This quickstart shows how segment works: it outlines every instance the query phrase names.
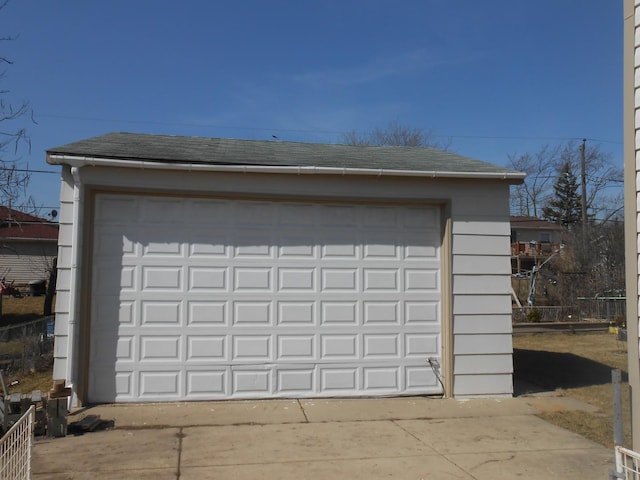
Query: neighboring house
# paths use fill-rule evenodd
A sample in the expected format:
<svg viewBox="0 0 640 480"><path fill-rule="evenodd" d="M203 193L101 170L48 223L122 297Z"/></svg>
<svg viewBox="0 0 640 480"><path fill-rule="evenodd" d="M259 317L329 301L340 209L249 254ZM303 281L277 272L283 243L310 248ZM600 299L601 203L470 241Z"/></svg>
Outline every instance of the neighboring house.
<svg viewBox="0 0 640 480"><path fill-rule="evenodd" d="M13 282L17 286L28 286L30 282L48 279L52 261L57 253L58 225L48 220L5 207L0 207L0 278L6 278L6 282Z"/></svg>
<svg viewBox="0 0 640 480"><path fill-rule="evenodd" d="M628 343L628 373L631 396L633 449L640 452L640 364L638 323L640 319L638 308L640 299L638 285L639 280L640 236L640 76L640 6L640 0L624 0L623 6L624 22L624 71L624 163L625 177L624 181L625 213L626 286Z"/></svg>
<svg viewBox="0 0 640 480"><path fill-rule="evenodd" d="M540 262L547 258L560 247L562 239L562 227L549 221L530 216L510 216L511 236L512 273L516 274L523 272L530 271L535 264Z"/></svg>
<svg viewBox="0 0 640 480"><path fill-rule="evenodd" d="M73 386L73 403L195 400L206 399L401 395L504 396L512 395L512 361L509 228L509 185L523 181L524 174L446 152L420 148L329 145L113 133L50 149L46 161L62 167L62 176L54 378L64 378ZM440 364L444 393L437 375Z"/></svg>

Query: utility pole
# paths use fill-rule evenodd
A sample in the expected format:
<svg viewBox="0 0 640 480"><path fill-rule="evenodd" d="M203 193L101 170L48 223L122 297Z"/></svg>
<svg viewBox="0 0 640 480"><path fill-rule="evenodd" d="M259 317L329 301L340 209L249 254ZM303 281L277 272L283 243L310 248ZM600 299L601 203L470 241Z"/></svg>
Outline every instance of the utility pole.
<svg viewBox="0 0 640 480"><path fill-rule="evenodd" d="M586 191L586 183L585 150L586 139L583 139L580 148L581 172L581 218L583 231L585 231L587 223Z"/></svg>

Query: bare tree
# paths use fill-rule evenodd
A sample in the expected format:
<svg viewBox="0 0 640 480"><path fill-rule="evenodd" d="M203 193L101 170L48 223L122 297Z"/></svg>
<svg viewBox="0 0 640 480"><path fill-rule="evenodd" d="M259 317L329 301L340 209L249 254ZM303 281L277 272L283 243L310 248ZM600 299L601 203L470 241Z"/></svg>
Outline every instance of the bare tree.
<svg viewBox="0 0 640 480"><path fill-rule="evenodd" d="M372 132L360 133L355 130L341 135L339 138L340 143L348 145L365 146L402 146L432 148L447 151L450 147L451 143L450 139L443 141L437 140L435 133L431 130L424 131L423 129L416 127L411 127L394 122L390 122L385 128L375 128Z"/></svg>
<svg viewBox="0 0 640 480"><path fill-rule="evenodd" d="M560 154L560 147L545 145L536 152L532 153L517 154L509 155L509 162L511 167L528 175L523 183L512 187L511 204L511 209L514 214L521 215L539 217L542 208L550 196L553 182L557 176L554 169Z"/></svg>
<svg viewBox="0 0 640 480"><path fill-rule="evenodd" d="M540 216L542 210L553 197L553 184L568 163L578 177L581 173L581 164L579 143L573 139L565 143L553 146L545 145L536 152L510 155L509 160L511 168L528 173L524 183L513 187L511 198L511 210L513 214L520 215ZM621 209L621 202L616 202L622 185L622 169L613 163L611 154L602 150L600 145L587 143L585 150L586 184L586 203L590 218L606 219L616 215Z"/></svg>
<svg viewBox="0 0 640 480"><path fill-rule="evenodd" d="M4 126L0 130L0 205L21 209L27 208L32 203L30 199L24 200L30 178L26 168L19 168L19 150L23 147L30 149L30 139L27 134L26 127L20 123L25 118L33 122L32 110L26 100L16 103L10 100L10 89L0 89L0 124ZM4 55L0 55L0 63L6 70L0 71L0 80L5 80L7 68L14 62ZM0 42L14 41L17 37L9 36L0 37ZM0 4L0 11L6 7L10 0L6 0Z"/></svg>

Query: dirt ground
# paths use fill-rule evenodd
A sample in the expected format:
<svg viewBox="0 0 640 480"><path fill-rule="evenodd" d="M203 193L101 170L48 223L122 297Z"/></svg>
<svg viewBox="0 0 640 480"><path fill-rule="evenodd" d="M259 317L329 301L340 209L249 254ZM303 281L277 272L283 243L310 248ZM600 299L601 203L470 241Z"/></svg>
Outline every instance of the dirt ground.
<svg viewBox="0 0 640 480"><path fill-rule="evenodd" d="M573 396L598 408L595 413L577 412L553 412L541 414L542 418L561 427L566 428L607 447L613 447L613 389L611 381L611 369L620 369L622 373L623 414L625 434L625 444L630 446L630 410L627 365L627 343L618 341L615 335L610 333L594 334L563 334L555 333L515 336L513 340L514 350L514 375L516 395L552 391L559 395Z"/></svg>

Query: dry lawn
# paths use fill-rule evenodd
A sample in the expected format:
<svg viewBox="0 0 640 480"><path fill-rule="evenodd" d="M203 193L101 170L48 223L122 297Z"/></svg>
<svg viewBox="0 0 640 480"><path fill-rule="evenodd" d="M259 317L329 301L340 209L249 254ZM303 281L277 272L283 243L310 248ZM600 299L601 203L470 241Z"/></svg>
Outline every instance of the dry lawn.
<svg viewBox="0 0 640 480"><path fill-rule="evenodd" d="M25 322L39 318L43 315L45 296L27 296L19 298L8 296L1 296L2 301L1 308L2 316L0 320L0 326L10 325Z"/></svg>
<svg viewBox="0 0 640 480"><path fill-rule="evenodd" d="M0 319L0 327L19 324L40 318L43 313L45 296L34 297L26 296L21 298L17 298L6 296L2 296L2 316ZM50 365L45 370L12 375L6 378L7 384L15 380L19 382L16 386L8 388L10 392L18 392L27 393L37 389L44 391L48 391L52 385L52 366ZM13 353L24 348L22 343L18 341L12 341L13 342L0 343L0 354Z"/></svg>
<svg viewBox="0 0 640 480"><path fill-rule="evenodd" d="M628 384L626 343L618 341L615 335L606 333L600 334L544 334L515 336L513 340L514 346L514 363L516 386L520 380L540 387L538 391L554 391L560 395L570 396L589 403L599 409L594 414L581 411L573 411L546 413L539 415L546 420L608 447L613 447L613 426L612 418L613 388L611 382L611 369L622 369L623 414L625 433L625 444L630 446L630 409Z"/></svg>

